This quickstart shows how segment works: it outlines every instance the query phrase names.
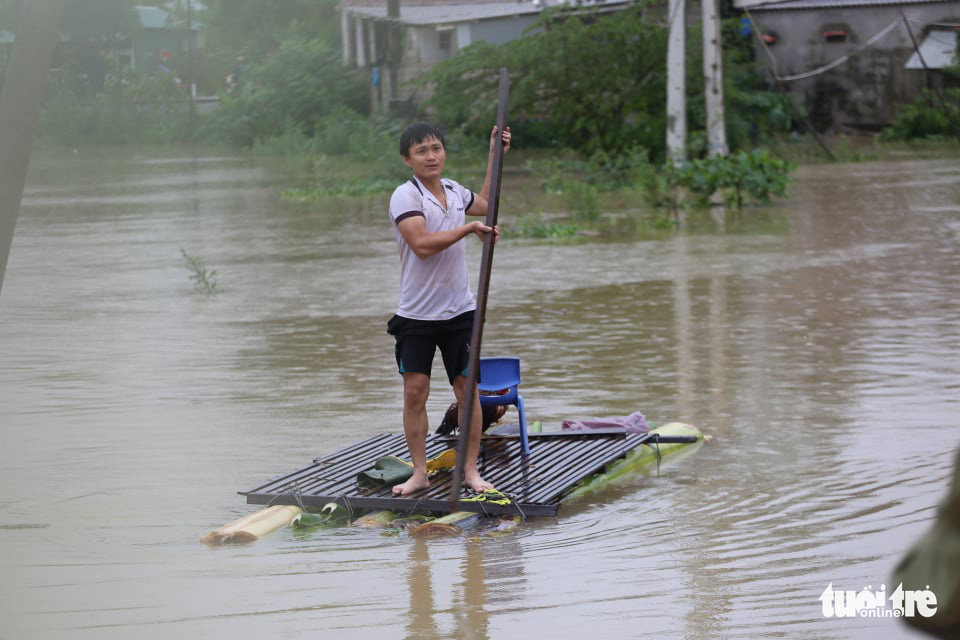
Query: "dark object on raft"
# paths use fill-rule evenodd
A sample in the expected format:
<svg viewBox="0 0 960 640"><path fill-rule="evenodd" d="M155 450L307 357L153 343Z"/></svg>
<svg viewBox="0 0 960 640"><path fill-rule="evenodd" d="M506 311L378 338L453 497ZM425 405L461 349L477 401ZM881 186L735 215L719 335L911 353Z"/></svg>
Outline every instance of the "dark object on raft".
<svg viewBox="0 0 960 640"><path fill-rule="evenodd" d="M440 424L434 434L441 435L450 435L459 427L459 418L458 403L454 402L448 408ZM482 430L485 432L505 414L507 407L506 405L491 406L485 406L481 405L482 413Z"/></svg>

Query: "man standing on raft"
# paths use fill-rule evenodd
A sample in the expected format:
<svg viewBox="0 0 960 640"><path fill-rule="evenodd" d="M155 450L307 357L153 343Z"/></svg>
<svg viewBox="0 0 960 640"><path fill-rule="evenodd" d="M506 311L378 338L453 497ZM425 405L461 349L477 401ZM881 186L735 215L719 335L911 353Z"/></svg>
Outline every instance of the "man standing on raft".
<svg viewBox="0 0 960 640"><path fill-rule="evenodd" d="M441 177L445 167L445 138L439 128L427 123L418 123L408 127L401 135L399 149L403 161L415 174L393 192L389 209L401 258L400 294L397 312L388 323L388 332L396 338L395 354L399 371L403 379L403 427L414 470L408 481L393 487L393 495L408 496L429 486L426 464L426 439L428 428L426 405L434 356L439 346L448 377L462 412L465 399L470 342L476 301L470 287L466 263L465 238L473 233L482 238L492 232L496 241L500 231L479 221L465 223L465 215L485 216L487 212L494 148L502 140L504 153L509 149L511 136L508 126L499 136L496 127L492 130L486 177L479 193L474 193L452 180ZM475 397L470 424L467 455L464 465L464 484L478 493L493 487L480 476L477 464L481 435L481 406Z"/></svg>

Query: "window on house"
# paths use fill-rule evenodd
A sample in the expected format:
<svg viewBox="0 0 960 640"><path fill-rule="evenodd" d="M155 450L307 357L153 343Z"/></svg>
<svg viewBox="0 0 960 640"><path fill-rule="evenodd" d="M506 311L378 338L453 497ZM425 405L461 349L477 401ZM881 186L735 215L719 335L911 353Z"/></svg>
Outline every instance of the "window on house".
<svg viewBox="0 0 960 640"><path fill-rule="evenodd" d="M452 42L453 30L448 29L446 30L442 30L438 32L438 40L439 38L438 46L441 51L448 52L452 51Z"/></svg>
<svg viewBox="0 0 960 640"><path fill-rule="evenodd" d="M830 43L838 43L847 42L849 34L849 27L844 24L834 24L832 25L825 25L822 30L822 36L825 42Z"/></svg>

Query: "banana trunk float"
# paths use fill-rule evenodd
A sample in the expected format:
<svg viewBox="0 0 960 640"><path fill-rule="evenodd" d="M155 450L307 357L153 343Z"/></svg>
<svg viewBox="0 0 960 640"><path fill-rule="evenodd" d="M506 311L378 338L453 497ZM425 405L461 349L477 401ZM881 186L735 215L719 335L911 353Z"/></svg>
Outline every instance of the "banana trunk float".
<svg viewBox="0 0 960 640"><path fill-rule="evenodd" d="M300 507L287 505L276 505L261 509L256 512L240 518L218 529L211 531L202 537L201 541L212 546L228 544L239 544L252 542L265 535L275 530L289 525L301 512Z"/></svg>
<svg viewBox="0 0 960 640"><path fill-rule="evenodd" d="M672 422L650 431L663 436L684 436L697 438L697 442L692 447L690 443L657 443L643 444L629 451L626 456L611 463L603 472L589 476L573 487L561 502L565 504L586 497L604 489L632 475L646 471L668 457L674 459L681 453L689 453L695 451L703 441L703 434L695 427L684 423Z"/></svg>

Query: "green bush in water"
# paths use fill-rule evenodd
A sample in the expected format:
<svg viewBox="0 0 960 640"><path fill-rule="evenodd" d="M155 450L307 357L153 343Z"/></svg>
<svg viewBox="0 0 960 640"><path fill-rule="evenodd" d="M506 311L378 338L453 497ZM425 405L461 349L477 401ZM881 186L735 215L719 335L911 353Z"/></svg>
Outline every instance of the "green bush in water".
<svg viewBox="0 0 960 640"><path fill-rule="evenodd" d="M724 156L718 155L694 160L677 170L678 185L688 188L700 204L705 204L714 193L721 191L728 206L739 208L743 206L747 196L764 203L768 202L774 197L784 197L790 180L790 172L795 168L790 162L773 157L766 150L756 149L749 152L742 151Z"/></svg>
<svg viewBox="0 0 960 640"><path fill-rule="evenodd" d="M248 78L241 92L234 96L222 96L221 108L212 114L207 125L210 136L245 146L274 137L284 135L285 130L294 126L310 138L323 119L340 108L346 108L362 114L367 108L365 83L361 77L343 65L340 51L317 39L291 38L283 42L277 51L264 61L249 68Z"/></svg>
<svg viewBox="0 0 960 640"><path fill-rule="evenodd" d="M897 111L893 125L883 130L881 140L894 141L928 138L946 138L960 136L960 87L945 90L943 104L935 93L925 90L913 103L902 105Z"/></svg>

